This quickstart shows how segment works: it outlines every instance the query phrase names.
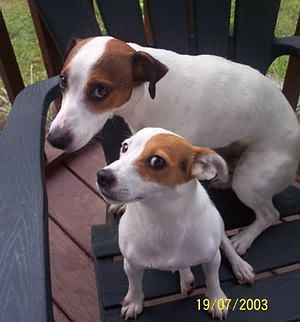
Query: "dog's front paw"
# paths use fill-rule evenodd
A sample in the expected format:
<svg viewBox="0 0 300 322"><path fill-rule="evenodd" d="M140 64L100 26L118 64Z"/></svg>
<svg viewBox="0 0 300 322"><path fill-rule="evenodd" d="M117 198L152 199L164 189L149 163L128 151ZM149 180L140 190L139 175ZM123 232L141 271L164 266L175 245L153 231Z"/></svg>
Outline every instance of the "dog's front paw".
<svg viewBox="0 0 300 322"><path fill-rule="evenodd" d="M227 318L229 305L228 304L228 300L226 296L223 292L224 291L220 291L216 294L210 294L208 291L206 295L209 300L209 303L210 307L209 312L211 315L213 319L224 320L228 319Z"/></svg>
<svg viewBox="0 0 300 322"><path fill-rule="evenodd" d="M244 284L244 283L248 283L252 284L253 283L255 278L255 274L253 269L252 266L241 258L239 258L236 262L232 264L232 268L235 275L239 283Z"/></svg>
<svg viewBox="0 0 300 322"><path fill-rule="evenodd" d="M140 299L134 298L131 297L127 294L122 303L121 313L121 317L125 319L125 320L132 319L136 319L139 314L143 311L143 298L141 297Z"/></svg>
<svg viewBox="0 0 300 322"><path fill-rule="evenodd" d="M244 255L253 242L253 238L251 234L246 230L248 229L244 229L236 235L234 235L231 239L232 244L236 251L239 255Z"/></svg>
<svg viewBox="0 0 300 322"><path fill-rule="evenodd" d="M194 289L194 285L195 279L193 274L190 268L186 269L184 269L179 271L180 277L180 281L181 293L186 296L190 294L193 290Z"/></svg>

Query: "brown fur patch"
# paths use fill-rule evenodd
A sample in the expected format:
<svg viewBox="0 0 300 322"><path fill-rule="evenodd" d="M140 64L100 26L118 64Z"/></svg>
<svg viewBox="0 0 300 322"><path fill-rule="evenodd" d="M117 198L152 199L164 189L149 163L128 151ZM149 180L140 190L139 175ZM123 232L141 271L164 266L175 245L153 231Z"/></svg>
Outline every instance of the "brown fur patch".
<svg viewBox="0 0 300 322"><path fill-rule="evenodd" d="M68 51L64 64L62 69L61 74L65 74L64 75L68 73L69 66L71 61L73 58L84 45L94 37L90 37L88 38L82 39L78 39L74 40L75 42L73 46L71 44L71 48Z"/></svg>
<svg viewBox="0 0 300 322"><path fill-rule="evenodd" d="M128 101L131 95L132 88L140 84L140 83L133 81L131 57L136 51L124 42L116 39L111 39L107 44L104 53L96 64L92 67L85 90L87 101L92 90L101 84L109 87L111 91L107 97L99 101L88 101L88 107L92 112L99 113L119 107Z"/></svg>
<svg viewBox="0 0 300 322"><path fill-rule="evenodd" d="M205 155L215 152L205 147L196 147L192 145L184 139L173 134L162 133L153 136L146 144L139 158L135 161L135 165L140 175L147 181L155 182L169 186L173 186L187 182L193 178L192 173L192 166L195 159L200 155ZM157 170L151 168L148 163L149 157L157 155L163 158L168 163L163 169Z"/></svg>

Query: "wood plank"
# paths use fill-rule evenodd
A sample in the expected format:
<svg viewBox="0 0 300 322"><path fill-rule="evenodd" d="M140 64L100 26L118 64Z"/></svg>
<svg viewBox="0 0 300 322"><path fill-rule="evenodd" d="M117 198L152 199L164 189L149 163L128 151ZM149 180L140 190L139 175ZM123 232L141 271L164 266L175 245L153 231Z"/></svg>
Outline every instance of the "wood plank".
<svg viewBox="0 0 300 322"><path fill-rule="evenodd" d="M79 244L83 248L90 253L90 236L91 226L95 224L104 223L105 221L106 207L104 202L83 183L68 170L64 166L60 165L48 175L47 185L48 197L48 202L49 212L53 217Z"/></svg>
<svg viewBox="0 0 300 322"><path fill-rule="evenodd" d="M54 41L59 53L63 56L67 49L72 38L82 38L100 35L100 31L95 17L93 8L92 1L73 0L53 0L49 1L39 0L35 0L36 7L38 8L38 12L48 31Z"/></svg>
<svg viewBox="0 0 300 322"><path fill-rule="evenodd" d="M96 191L96 175L99 170L103 168L106 164L104 153L101 144L95 142L90 144L82 151L76 154L72 155L72 157L66 160L65 164L81 178L87 184L94 190Z"/></svg>
<svg viewBox="0 0 300 322"><path fill-rule="evenodd" d="M189 53L189 36L188 32L187 9L187 3L183 0L173 0L171 5L170 1L152 0L148 2L148 11L151 23L154 46L158 48L162 48L166 49L173 50L180 53Z"/></svg>
<svg viewBox="0 0 300 322"><path fill-rule="evenodd" d="M224 0L220 2L219 0L195 0L194 3L195 7L194 11L195 17L195 22L197 42L197 54L211 54L223 56L228 58L228 41L229 31L230 9L230 0Z"/></svg>
<svg viewBox="0 0 300 322"><path fill-rule="evenodd" d="M45 148L45 154L47 159L46 162L47 170L54 166L55 165L67 156L67 154L63 151L55 148L50 145L46 139L45 141L45 145L44 150Z"/></svg>
<svg viewBox="0 0 300 322"><path fill-rule="evenodd" d="M27 0L31 15L34 26L37 36L43 60L44 65L47 72L48 77L50 77L59 74L60 70L62 66L62 58L58 51L50 34L44 22L41 17L40 13L36 4L36 1L32 0Z"/></svg>
<svg viewBox="0 0 300 322"><path fill-rule="evenodd" d="M299 77L300 73L300 58L298 57L290 57L284 81L283 88L283 92L289 101L291 105L295 110L297 106L299 98L300 90L300 81ZM298 19L298 20L296 28L295 35L300 35L300 13Z"/></svg>
<svg viewBox="0 0 300 322"><path fill-rule="evenodd" d="M56 322L71 322L71 321L61 310L57 305L53 304L53 308L54 320Z"/></svg>
<svg viewBox="0 0 300 322"><path fill-rule="evenodd" d="M144 29L142 15L140 8L139 1L137 0L122 0L122 3L118 0L97 0L98 6L101 13L102 18L106 28L108 35L110 35L128 42L133 42L142 45L145 43L144 36Z"/></svg>
<svg viewBox="0 0 300 322"><path fill-rule="evenodd" d="M247 64L259 70L264 74L271 63L273 58L272 53L272 49L274 38L274 31L280 4L280 0L261 0L259 4L255 1L236 0L234 35L234 56L230 58L241 63Z"/></svg>
<svg viewBox="0 0 300 322"><path fill-rule="evenodd" d="M52 291L53 297L71 319L76 322L95 322L99 321L98 304L96 292L96 287L94 271L92 262L80 248L70 240L60 228L50 219L49 224L50 254L51 258Z"/></svg>

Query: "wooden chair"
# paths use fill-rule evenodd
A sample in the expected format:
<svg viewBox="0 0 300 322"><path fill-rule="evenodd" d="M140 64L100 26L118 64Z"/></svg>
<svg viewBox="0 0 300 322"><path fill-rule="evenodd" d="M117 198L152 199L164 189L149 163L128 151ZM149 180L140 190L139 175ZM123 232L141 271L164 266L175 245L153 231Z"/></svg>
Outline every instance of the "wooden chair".
<svg viewBox="0 0 300 322"><path fill-rule="evenodd" d="M44 158L45 116L50 102L59 96L58 80L56 76L28 87L17 96L6 127L0 137L0 268L0 322L12 321L52 321L47 218L48 214L44 175ZM300 37L277 38L273 36L280 0L236 0L235 21L232 36L229 31L230 0L163 1L157 0L147 1L144 22L138 1L134 0L97 0L107 32L122 39L142 44L149 43L154 46L175 50L182 53L210 53L224 56L236 61L247 63L265 73L268 67L277 56L284 54L300 56ZM229 321L295 321L300 319L299 297L300 289L300 272L296 271L281 274L279 267L300 263L300 219L292 221L289 215L299 213L300 207L300 190L292 186L275 198L275 202L282 215L284 222L271 228L258 239L245 257L254 267L257 273L271 271L268 278L258 280L253 287L237 286L225 262L222 266L220 275L223 286L230 298L268 298L270 308L266 311L253 311L246 313L237 309L230 314ZM117 223L109 225L95 226L92 231L92 243L94 251L100 309L102 321L121 321L119 304L127 289L127 282L121 262L113 259L120 254L117 241ZM56 51L56 59L61 63L63 55L71 38L100 35L91 0L30 0L31 5L37 10L43 26ZM197 295L184 299L174 299L170 302L146 307L139 321L207 321L211 319L203 310L197 311ZM243 226L253 220L253 213L240 203L231 191L210 193L223 215L227 229ZM146 300L155 299L179 293L178 275L165 272L149 271L145 273L144 284ZM101 135L107 163L117 159L120 143L129 133L125 122L117 117L107 123ZM203 287L203 276L199 267L195 267L196 287ZM145 34L144 23L148 26Z"/></svg>

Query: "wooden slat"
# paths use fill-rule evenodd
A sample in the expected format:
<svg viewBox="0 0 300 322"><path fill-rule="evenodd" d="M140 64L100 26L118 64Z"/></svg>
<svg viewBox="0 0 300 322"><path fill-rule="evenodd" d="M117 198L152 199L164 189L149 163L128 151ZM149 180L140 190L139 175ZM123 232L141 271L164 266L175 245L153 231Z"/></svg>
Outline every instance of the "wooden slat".
<svg viewBox="0 0 300 322"><path fill-rule="evenodd" d="M283 88L283 92L289 101L291 105L295 110L297 106L299 98L300 90L300 57L290 57L284 81ZM295 35L296 35L300 36L300 14L299 14Z"/></svg>
<svg viewBox="0 0 300 322"><path fill-rule="evenodd" d="M189 38L188 31L187 10L186 1L184 0L163 1L159 0L151 0L148 4L149 14L151 22L153 41L155 47L173 50L180 53L189 53Z"/></svg>
<svg viewBox="0 0 300 322"><path fill-rule="evenodd" d="M53 147L45 140L45 152L46 160L47 164L46 165L48 170L53 166L55 165L63 159L69 156L61 150L57 149Z"/></svg>
<svg viewBox="0 0 300 322"><path fill-rule="evenodd" d="M234 53L233 60L250 65L251 66L258 69L264 74L271 63L273 57L272 54L272 48L274 36L274 31L280 4L280 0L261 0L258 5L257 1L242 0L237 0L236 3L235 24L234 31Z"/></svg>
<svg viewBox="0 0 300 322"><path fill-rule="evenodd" d="M76 322L95 322L99 321L99 317L96 292L94 271L91 259L87 257L85 253L76 246L54 222L50 220L49 225L50 252L51 258L51 266L52 288L53 297L71 319Z"/></svg>
<svg viewBox="0 0 300 322"><path fill-rule="evenodd" d="M6 90L11 103L13 102L16 96L24 87L23 80L17 63L16 58L9 36L1 10L0 11L0 37L1 41L0 52L0 76L3 80Z"/></svg>
<svg viewBox="0 0 300 322"><path fill-rule="evenodd" d="M142 16L138 0L122 0L121 2L118 0L97 0L98 6L104 23L109 36L110 35L116 37L125 41L134 42L144 46L145 41L144 38L144 28L143 23Z"/></svg>
<svg viewBox="0 0 300 322"><path fill-rule="evenodd" d="M293 272L257 281L252 287L243 286L239 286L229 283L224 284L223 288L228 297L235 301L235 299L264 298L268 299L268 310L264 311L241 311L237 309L229 312L228 321L233 322L264 322L268 321L272 322L295 321L299 321L300 317L299 301L300 287L300 272ZM197 300L200 296L194 296L189 298L184 299L168 303L145 308L143 314L137 318L139 322L151 322L156 321L160 322L167 321L178 322L187 321L192 322L207 321L211 321L211 317L203 310L197 311ZM116 322L123 321L120 315L120 308L105 311L104 316L104 321Z"/></svg>
<svg viewBox="0 0 300 322"><path fill-rule="evenodd" d="M32 19L34 25L38 40L43 60L44 65L47 72L48 77L54 76L58 74L62 66L62 58L55 45L53 40L42 19L35 0L27 0L29 7Z"/></svg>
<svg viewBox="0 0 300 322"><path fill-rule="evenodd" d="M225 0L221 1L217 0L194 0L194 4L195 6L194 11L195 31L198 44L197 49L197 53L202 54L213 54L222 56L227 57L228 51L229 26L230 16L230 0Z"/></svg>
<svg viewBox="0 0 300 322"><path fill-rule="evenodd" d="M54 321L55 322L71 322L71 320L59 309L61 308L58 308L54 303L53 307Z"/></svg>
<svg viewBox="0 0 300 322"><path fill-rule="evenodd" d="M103 150L101 145L97 142L90 144L81 152L76 154L70 158L65 162L68 168L75 172L77 176L94 190L97 192L96 187L96 175L99 170L103 168L106 164Z"/></svg>
<svg viewBox="0 0 300 322"><path fill-rule="evenodd" d="M91 1L73 0L52 0L50 1L46 0L34 0L40 15L43 20L48 31L54 41L59 53L63 56L72 38L81 38L100 35L100 31L95 17Z"/></svg>
<svg viewBox="0 0 300 322"><path fill-rule="evenodd" d="M53 172L48 175L47 185L48 197L48 202L49 212L62 227L66 231L72 236L85 251L90 252L90 230L92 225L106 222L105 221L105 216L106 208L104 203L100 198L63 166L59 166Z"/></svg>

